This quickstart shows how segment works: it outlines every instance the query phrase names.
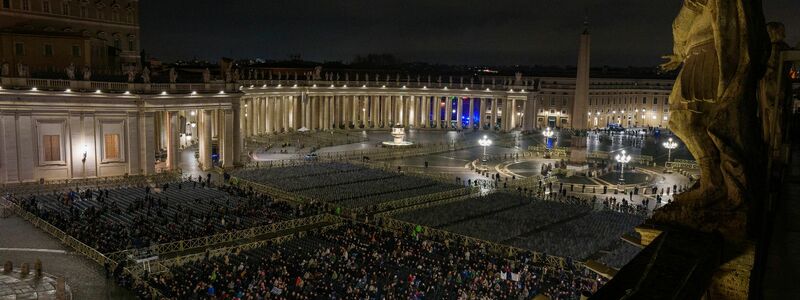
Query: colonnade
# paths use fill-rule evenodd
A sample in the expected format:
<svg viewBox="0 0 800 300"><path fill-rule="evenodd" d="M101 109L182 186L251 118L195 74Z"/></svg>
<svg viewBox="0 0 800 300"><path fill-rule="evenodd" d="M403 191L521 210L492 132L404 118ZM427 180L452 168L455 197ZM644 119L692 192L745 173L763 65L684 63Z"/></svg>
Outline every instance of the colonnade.
<svg viewBox="0 0 800 300"><path fill-rule="evenodd" d="M267 95L254 93L242 99L245 117L242 121L243 132L246 136L302 130L317 130L379 128L385 128L396 125L417 128L448 129L461 129L476 128L484 130L495 130L508 131L521 126L527 101L521 99L494 97L475 97L431 95L385 94L321 94L304 92L295 94Z"/></svg>
<svg viewBox="0 0 800 300"><path fill-rule="evenodd" d="M196 108L175 110L155 111L154 131L155 135L153 140L156 148L166 150L164 161L166 169L174 170L178 168L181 162L179 151L182 146L197 144L199 155L199 162L202 169L207 170L213 166L212 154L216 153L218 158L219 166L228 168L240 163L243 142L240 128L234 125L242 125L236 120L242 120L237 103L233 103L232 108ZM216 140L217 148L212 147Z"/></svg>

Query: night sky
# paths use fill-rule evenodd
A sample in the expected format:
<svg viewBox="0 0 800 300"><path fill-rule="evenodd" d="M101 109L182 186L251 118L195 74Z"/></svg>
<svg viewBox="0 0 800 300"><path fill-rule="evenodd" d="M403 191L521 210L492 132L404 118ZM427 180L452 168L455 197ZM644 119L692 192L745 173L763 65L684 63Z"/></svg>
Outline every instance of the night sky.
<svg viewBox="0 0 800 300"><path fill-rule="evenodd" d="M215 61L220 57L284 60L293 54L300 54L303 60L348 62L357 55L373 53L390 53L405 61L477 65L575 65L579 36L584 18L588 13L592 38L592 66L651 66L659 63L661 55L671 51L671 24L683 0L581 0L473 1L409 0L399 1L365 0L317 1L307 0L229 0L223 1L201 0L140 0L143 48L151 55L166 61L197 58ZM800 43L800 0L764 0L766 21L783 21L786 25L789 44Z"/></svg>

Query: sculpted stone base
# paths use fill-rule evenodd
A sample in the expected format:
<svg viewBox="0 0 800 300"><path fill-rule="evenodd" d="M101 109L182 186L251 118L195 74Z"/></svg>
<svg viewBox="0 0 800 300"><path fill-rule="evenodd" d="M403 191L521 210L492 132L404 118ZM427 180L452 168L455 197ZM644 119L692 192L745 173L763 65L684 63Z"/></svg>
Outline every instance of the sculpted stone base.
<svg viewBox="0 0 800 300"><path fill-rule="evenodd" d="M720 232L727 240L744 240L746 235L747 215L743 210L734 210L716 209L712 207L699 207L691 206L681 203L672 203L655 211L649 222L658 225L690 229L708 233Z"/></svg>

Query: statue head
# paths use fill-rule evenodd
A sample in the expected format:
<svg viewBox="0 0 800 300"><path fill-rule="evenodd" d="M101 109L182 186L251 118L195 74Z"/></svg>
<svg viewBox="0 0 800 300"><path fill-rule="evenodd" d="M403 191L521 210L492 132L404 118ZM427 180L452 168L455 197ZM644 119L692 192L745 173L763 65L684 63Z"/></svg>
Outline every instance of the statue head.
<svg viewBox="0 0 800 300"><path fill-rule="evenodd" d="M772 43L776 43L785 40L786 35L785 32L785 27L783 23L777 22L770 22L766 24L768 34L769 34L771 44Z"/></svg>

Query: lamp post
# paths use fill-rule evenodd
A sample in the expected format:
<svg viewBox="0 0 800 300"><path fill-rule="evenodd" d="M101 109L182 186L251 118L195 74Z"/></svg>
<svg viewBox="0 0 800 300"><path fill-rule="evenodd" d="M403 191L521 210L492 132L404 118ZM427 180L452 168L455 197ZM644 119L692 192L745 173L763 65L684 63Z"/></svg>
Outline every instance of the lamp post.
<svg viewBox="0 0 800 300"><path fill-rule="evenodd" d="M621 163L620 176L619 182L624 182L624 168L626 163L630 162L632 157L630 155L626 154L626 150L622 150L620 154L616 155L615 160L620 163Z"/></svg>
<svg viewBox="0 0 800 300"><path fill-rule="evenodd" d="M486 161L486 148L492 144L492 142L487 136L483 136L483 138L479 140L479 145L482 146L483 146L483 157L482 161Z"/></svg>
<svg viewBox="0 0 800 300"><path fill-rule="evenodd" d="M549 127L547 127L543 133L542 133L545 138L545 142L547 145L547 140L548 140L554 136L554 131Z"/></svg>
<svg viewBox="0 0 800 300"><path fill-rule="evenodd" d="M666 162L670 162L671 160L671 150L672 150L678 147L678 143L673 141L673 138L669 138L668 141L663 143L662 145L667 149L668 149L668 161Z"/></svg>

